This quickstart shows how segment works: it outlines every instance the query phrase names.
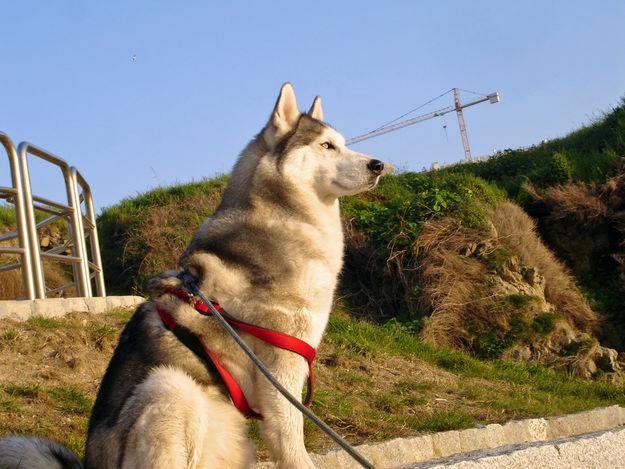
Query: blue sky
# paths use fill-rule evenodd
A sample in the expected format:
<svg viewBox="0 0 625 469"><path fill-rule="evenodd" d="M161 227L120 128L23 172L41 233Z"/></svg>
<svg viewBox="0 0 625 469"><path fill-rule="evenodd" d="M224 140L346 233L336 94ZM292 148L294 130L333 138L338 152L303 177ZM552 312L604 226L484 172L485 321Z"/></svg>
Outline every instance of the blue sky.
<svg viewBox="0 0 625 469"><path fill-rule="evenodd" d="M158 185L183 182L228 171L245 144L265 123L282 81L293 82L301 108L307 108L316 94L322 95L327 120L348 137L369 131L453 87L486 92L501 90L502 103L477 105L464 112L474 155L526 145L562 135L610 109L625 93L625 1L507 1L368 1L266 2L22 0L2 4L0 99L0 128L17 142L27 140L52 151L80 169L92 186L98 208ZM457 161L463 156L456 118L454 114L359 144L356 148L406 169L420 169L434 162ZM40 195L63 197L61 178L33 162L33 184ZM453 104L449 95L418 112L424 112ZM8 166L0 164L0 186L8 183Z"/></svg>

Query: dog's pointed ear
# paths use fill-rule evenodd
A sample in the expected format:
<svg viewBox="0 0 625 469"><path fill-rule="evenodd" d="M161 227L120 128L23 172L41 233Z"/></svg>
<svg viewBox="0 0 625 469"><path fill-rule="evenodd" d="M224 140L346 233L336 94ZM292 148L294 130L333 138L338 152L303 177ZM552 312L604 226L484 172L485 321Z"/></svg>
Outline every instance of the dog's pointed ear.
<svg viewBox="0 0 625 469"><path fill-rule="evenodd" d="M263 133L264 138L267 144L272 148L277 143L279 139L293 129L296 125L300 115L297 105L294 89L290 83L286 82L282 86L273 111L271 115L268 123Z"/></svg>
<svg viewBox="0 0 625 469"><path fill-rule="evenodd" d="M320 121L323 121L324 119L323 111L321 102L321 98L320 96L316 96L309 111L308 110L308 115Z"/></svg>

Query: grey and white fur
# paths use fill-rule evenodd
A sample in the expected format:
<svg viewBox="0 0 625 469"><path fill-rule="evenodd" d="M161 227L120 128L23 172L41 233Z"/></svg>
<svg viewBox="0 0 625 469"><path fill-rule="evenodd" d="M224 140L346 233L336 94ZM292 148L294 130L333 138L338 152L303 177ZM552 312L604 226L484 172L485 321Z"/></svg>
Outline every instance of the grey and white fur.
<svg viewBox="0 0 625 469"><path fill-rule="evenodd" d="M382 162L347 148L343 137L324 121L320 97L316 97L308 113L299 113L292 85L284 83L268 123L243 151L234 168L219 208L200 228L179 261L179 268L197 277L200 288L234 318L297 337L317 348L326 327L343 258L343 235L337 198L372 189L386 169ZM271 386L212 318L199 315L192 307L162 290L180 284L175 272L162 274L150 282L156 297L140 306L125 328L101 384L90 421L84 463L84 468L185 468L250 467L255 451L246 436L245 418L234 408L217 374L163 325L155 306L164 308L184 330L191 332L214 352L240 385L253 409L264 416L259 428L277 468L314 468L304 445L302 415ZM277 378L293 395L300 396L308 371L303 357L271 346L249 335L241 335ZM18 451L26 457L46 457L54 451L37 440L19 440L19 448L6 438L0 446L0 467L16 467L12 454ZM29 467L40 469L51 465L33 462Z"/></svg>

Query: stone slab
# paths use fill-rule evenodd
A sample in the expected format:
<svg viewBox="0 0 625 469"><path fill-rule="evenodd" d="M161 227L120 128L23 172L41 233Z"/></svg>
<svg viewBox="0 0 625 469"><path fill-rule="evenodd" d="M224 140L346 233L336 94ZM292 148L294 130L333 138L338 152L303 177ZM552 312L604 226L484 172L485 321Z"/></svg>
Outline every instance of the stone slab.
<svg viewBox="0 0 625 469"><path fill-rule="evenodd" d="M527 419L508 422L502 425L492 424L484 427L438 433L409 438L400 438L380 443L361 445L355 448L378 468L421 467L429 467L439 458L450 457L449 462L481 450L497 453L498 448L524 448L522 453L516 453L508 459L493 460L493 464L502 464L487 467L539 467L544 465L543 460L559 455L560 443L542 446L545 442L564 437L569 438L592 432L612 430L625 424L625 409L617 405L584 412L557 417ZM343 450L334 450L322 455L310 455L318 469L358 468L359 466ZM569 465L569 459L574 458L574 450L570 449L571 455L559 462L559 467L585 467L578 464ZM589 445L593 448L600 447L611 438L608 434L600 443L581 441L581 445ZM255 469L268 469L274 467L271 463L262 462L255 465ZM452 467L465 468L478 467L472 465ZM474 464L464 460L461 464ZM625 428L622 437L625 445ZM625 451L620 457L625 461ZM606 453L607 460L612 457ZM436 464L443 464L440 459Z"/></svg>
<svg viewBox="0 0 625 469"><path fill-rule="evenodd" d="M56 318L61 317L68 313L75 312L89 312L93 314L100 314L104 312L119 308L127 309L134 308L146 300L139 296L108 296L110 297L74 298L54 298L31 300L0 301L0 319L10 319L20 321L25 321L34 316L40 316L48 318Z"/></svg>
<svg viewBox="0 0 625 469"><path fill-rule="evenodd" d="M625 469L625 428L617 428L570 437L546 441L506 446L495 449L478 451L451 458L403 467L402 469L496 469L500 468L513 469L539 468L544 469L576 468L593 469Z"/></svg>

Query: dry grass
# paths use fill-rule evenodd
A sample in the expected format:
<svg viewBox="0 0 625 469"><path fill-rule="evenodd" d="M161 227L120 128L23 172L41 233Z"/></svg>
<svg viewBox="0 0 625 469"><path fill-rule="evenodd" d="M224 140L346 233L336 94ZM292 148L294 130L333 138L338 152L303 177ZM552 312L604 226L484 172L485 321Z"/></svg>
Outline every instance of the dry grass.
<svg viewBox="0 0 625 469"><path fill-rule="evenodd" d="M577 288L573 279L565 267L543 243L536 231L535 223L518 205L508 202L504 202L489 210L489 215L497 234L497 240L519 255L525 264L535 266L545 278L545 297L548 302L555 306L557 311L579 330L589 332L597 322L597 317Z"/></svg>
<svg viewBox="0 0 625 469"><path fill-rule="evenodd" d="M419 252L420 260L418 268L421 310L431 314L424 321L421 337L429 343L470 351L482 357L498 357L507 350L519 345L530 345L537 350L544 348L548 334L559 320L560 329L590 332L597 321L597 317L586 302L566 269L544 245L536 233L535 224L521 208L511 202L503 202L487 209L491 229L477 230L465 228L459 220L450 218L425 223L413 248ZM529 270L536 271L541 278L534 283L527 282L522 275ZM551 360L551 354L536 353L546 360Z"/></svg>
<svg viewBox="0 0 625 469"><path fill-rule="evenodd" d="M416 247L421 254L419 274L422 291L420 298L423 311L430 311L430 316L421 334L422 338L430 343L461 349L469 349L473 334L469 329L477 323L482 323L485 319L496 327L497 318L492 313L494 302L485 289L481 287L481 279L487 274L487 270L481 262L460 255L461 248L471 243L477 243L484 235L475 231L464 229L459 221L453 218L440 221L426 223L416 242Z"/></svg>
<svg viewBox="0 0 625 469"><path fill-rule="evenodd" d="M608 206L596 195L597 189L594 184L573 183L566 185L561 185L548 188L545 192L543 200L549 205L550 217L554 220L560 220L572 217L579 223L595 223L602 220L608 213Z"/></svg>
<svg viewBox="0 0 625 469"><path fill-rule="evenodd" d="M13 300L26 297L23 289L22 274L20 269L14 269L9 271L0 272L0 300ZM46 259L43 262L43 268L46 285L49 289L53 289L71 282L72 277L69 269L65 269L64 266L57 262L52 262ZM5 215L4 219L0 218L0 233L7 233L15 231L15 222L14 217L7 217L7 208L0 206L0 215ZM43 229L48 236L52 227L59 235L67 233L64 227L59 221L58 223ZM2 255L0 258L0 265L16 263L20 257L13 255ZM0 246L17 246L17 240L13 239L5 242L0 242ZM74 296L74 289L68 289L62 294L66 296ZM13 210L9 210L8 214L13 215Z"/></svg>
<svg viewBox="0 0 625 469"><path fill-rule="evenodd" d="M595 311L599 313L603 321L597 331L605 345L622 350L625 346L624 336L625 326L625 236L625 166L616 176L606 181L603 185L574 183L539 191L529 188L528 193L531 199L528 204L528 210L538 221L541 234L549 245L566 263L575 274L585 294Z"/></svg>
<svg viewBox="0 0 625 469"><path fill-rule="evenodd" d="M0 272L0 300L13 300L23 298L25 295L22 286L22 274L20 269L15 269L7 272ZM47 288L52 289L72 282L72 275L68 272L58 263L44 260L43 268L46 285ZM69 288L62 293L65 296L70 297L75 295L73 288Z"/></svg>

